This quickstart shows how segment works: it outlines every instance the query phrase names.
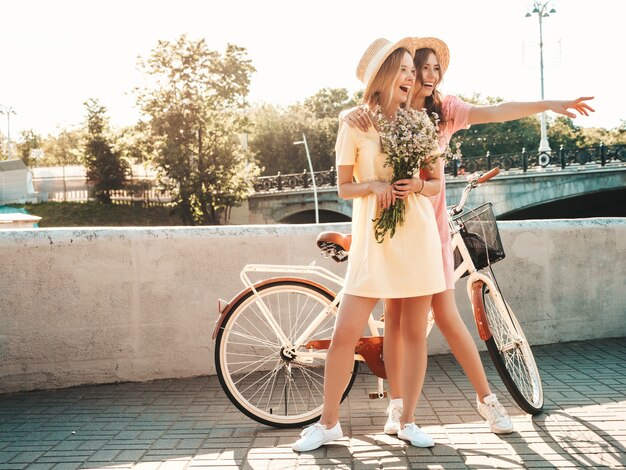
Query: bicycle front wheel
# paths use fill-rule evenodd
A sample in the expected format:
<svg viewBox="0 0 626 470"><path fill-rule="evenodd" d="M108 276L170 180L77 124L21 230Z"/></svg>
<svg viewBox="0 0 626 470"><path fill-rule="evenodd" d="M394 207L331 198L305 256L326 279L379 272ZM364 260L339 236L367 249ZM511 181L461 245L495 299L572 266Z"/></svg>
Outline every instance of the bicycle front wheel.
<svg viewBox="0 0 626 470"><path fill-rule="evenodd" d="M334 295L304 280L290 279L268 283L257 288L257 295L251 290L240 299L227 315L217 336L215 352L216 373L227 396L236 407L251 419L263 424L281 428L303 426L317 420L321 414L323 403L325 353L312 355L302 346L296 350L288 349L277 333L277 327L292 345L315 320L322 319L321 324L302 342L305 346L308 341L330 339L333 333L337 307L332 306ZM359 362L355 361L352 374L342 399L346 397L354 382L358 369Z"/></svg>
<svg viewBox="0 0 626 470"><path fill-rule="evenodd" d="M516 317L510 307L504 301L498 302L495 293L491 291L487 285L483 283L482 290L482 300L487 321L487 325L491 335L485 342L492 360L500 376L515 402L524 411L533 415L539 414L543 407L543 393L540 375L530 346Z"/></svg>

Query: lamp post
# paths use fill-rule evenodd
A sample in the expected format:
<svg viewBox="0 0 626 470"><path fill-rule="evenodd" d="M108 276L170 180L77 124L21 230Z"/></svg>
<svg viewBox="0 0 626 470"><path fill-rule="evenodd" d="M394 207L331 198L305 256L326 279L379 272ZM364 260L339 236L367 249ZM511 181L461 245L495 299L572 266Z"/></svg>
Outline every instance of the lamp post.
<svg viewBox="0 0 626 470"><path fill-rule="evenodd" d="M540 40L539 44L540 50L540 68L541 90L541 100L544 100L544 75L543 52L543 26L542 24L543 18L548 17L557 11L552 7L549 12L547 10L551 2L550 0L543 2L535 0L532 12L527 12L525 16L530 17L535 13L538 15ZM545 112L541 114L541 139L539 148L539 152L551 152L547 136L546 123L546 117Z"/></svg>
<svg viewBox="0 0 626 470"><path fill-rule="evenodd" d="M314 195L315 213L315 223L319 225L319 209L318 202L317 189L312 162L310 156L309 150L305 134L303 132L303 140L299 141L293 142L294 145L298 145L302 144L304 145L310 171Z"/></svg>
<svg viewBox="0 0 626 470"><path fill-rule="evenodd" d="M0 109L0 114L6 114L7 118L7 159L9 160L11 159L10 126L10 114L16 115L15 109L11 106L2 106Z"/></svg>

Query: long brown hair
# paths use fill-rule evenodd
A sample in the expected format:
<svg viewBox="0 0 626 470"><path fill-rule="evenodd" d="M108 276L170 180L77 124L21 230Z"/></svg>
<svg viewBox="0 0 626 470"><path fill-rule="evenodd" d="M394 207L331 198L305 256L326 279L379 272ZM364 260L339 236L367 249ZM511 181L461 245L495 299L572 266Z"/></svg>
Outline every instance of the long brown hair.
<svg viewBox="0 0 626 470"><path fill-rule="evenodd" d="M438 114L440 127L446 120L446 116L443 116L442 111L442 105L443 99L441 93L437 90L437 86L443 81L443 71L440 66L439 75L439 79L437 83L434 87L433 92L431 96L426 97L425 102L425 107L428 114L432 116L433 113ZM423 86L421 71L424 65L428 60L430 54L433 53L437 57L436 53L433 49L427 48L420 48L415 52L414 59L414 63L416 70L416 82L419 82ZM436 62L439 62L438 57Z"/></svg>
<svg viewBox="0 0 626 470"><path fill-rule="evenodd" d="M387 57L372 80L371 84L367 89L363 97L364 103L373 111L379 104L382 108L389 104L392 98L392 92L393 84L401 67L402 59L405 53L411 53L403 48L398 48Z"/></svg>

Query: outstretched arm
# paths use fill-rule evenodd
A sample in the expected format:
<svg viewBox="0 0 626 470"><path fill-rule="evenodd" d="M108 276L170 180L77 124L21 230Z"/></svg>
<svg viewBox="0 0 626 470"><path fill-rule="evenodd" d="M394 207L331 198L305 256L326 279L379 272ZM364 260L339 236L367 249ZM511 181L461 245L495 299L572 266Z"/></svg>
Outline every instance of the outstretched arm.
<svg viewBox="0 0 626 470"><path fill-rule="evenodd" d="M548 100L533 102L507 102L495 105L485 106L472 106L469 112L468 119L468 124L472 125L485 123L502 122L514 120L526 117L535 114L550 111L572 118L576 118L575 110L581 115L589 116L589 112L596 111L586 103L594 97L581 97L575 100Z"/></svg>

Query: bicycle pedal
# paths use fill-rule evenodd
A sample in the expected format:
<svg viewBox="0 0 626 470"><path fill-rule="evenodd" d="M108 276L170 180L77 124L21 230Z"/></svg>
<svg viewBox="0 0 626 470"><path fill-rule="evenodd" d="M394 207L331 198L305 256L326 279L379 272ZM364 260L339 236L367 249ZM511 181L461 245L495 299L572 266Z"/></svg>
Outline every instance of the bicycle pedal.
<svg viewBox="0 0 626 470"><path fill-rule="evenodd" d="M378 393L380 392L369 392L368 395L370 399L379 399L386 398L387 396L387 392L385 391L381 394Z"/></svg>
<svg viewBox="0 0 626 470"><path fill-rule="evenodd" d="M342 262L346 260L348 256L341 246L334 243L328 242L319 242L318 245L324 257L331 258L337 262Z"/></svg>

